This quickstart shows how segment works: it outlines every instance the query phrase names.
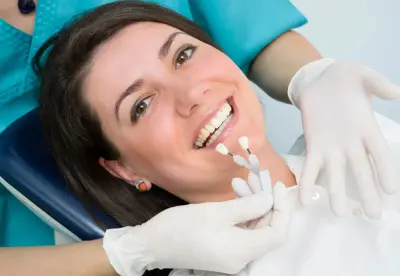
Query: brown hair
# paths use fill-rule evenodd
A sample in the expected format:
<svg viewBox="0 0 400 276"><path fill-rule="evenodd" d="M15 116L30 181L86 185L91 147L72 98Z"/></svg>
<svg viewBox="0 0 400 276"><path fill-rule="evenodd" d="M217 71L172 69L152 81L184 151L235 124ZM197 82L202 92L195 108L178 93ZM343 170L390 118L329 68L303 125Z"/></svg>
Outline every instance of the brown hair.
<svg viewBox="0 0 400 276"><path fill-rule="evenodd" d="M119 158L119 151L107 140L102 132L98 118L83 99L82 94L82 84L90 66L90 62L95 51L101 44L109 40L126 26L140 22L157 22L172 26L198 39L219 49L211 39L196 24L173 11L154 4L137 1L119 1L101 6L83 15L53 36L43 45L35 56L33 62L34 69L41 78L40 111L43 127L50 149L62 173L65 177L70 188L89 206L96 205L118 221L122 226L129 225L134 226L145 222L160 212L170 207L185 204L182 200L157 187L146 193L140 193L132 186L112 176L98 164L100 156L108 160L115 160Z"/></svg>

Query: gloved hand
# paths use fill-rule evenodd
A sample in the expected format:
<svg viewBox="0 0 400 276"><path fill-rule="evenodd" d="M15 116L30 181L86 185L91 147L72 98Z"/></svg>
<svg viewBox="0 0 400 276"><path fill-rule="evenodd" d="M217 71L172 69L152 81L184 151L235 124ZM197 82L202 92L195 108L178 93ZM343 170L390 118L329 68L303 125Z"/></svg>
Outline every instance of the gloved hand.
<svg viewBox="0 0 400 276"><path fill-rule="evenodd" d="M277 233L273 236L271 236L271 250L285 242L290 221L291 208L287 196L287 189L283 183L279 182L271 189L271 178L268 170L265 170L258 173L251 171L249 173L247 182L240 178L234 178L232 181L232 186L238 197L243 198L262 191L267 192L269 196L267 200L273 202L273 210L272 210L262 217L247 223L247 228L254 229L265 227L268 225L275 229ZM279 244L274 244L277 236L279 236Z"/></svg>
<svg viewBox="0 0 400 276"><path fill-rule="evenodd" d="M242 270L249 262L271 250L271 245L280 243L280 233L271 226L260 227L254 230L239 228L238 224L253 220L263 216L271 210L272 202L267 200L269 194L262 192L243 198L224 202L212 203L194 204L171 208L159 214L143 225L135 227L125 227L120 229L108 230L105 235L103 245L111 264L119 275L128 276L135 276L142 275L145 270L172 268L203 270L234 274ZM277 212L275 219L279 221L286 216L285 212Z"/></svg>
<svg viewBox="0 0 400 276"><path fill-rule="evenodd" d="M360 197L366 215L372 218L379 218L381 214L381 207L376 184L374 180L374 168L376 171L380 185L386 193L395 193L397 181L398 181L392 157L388 147L381 133L373 114L371 99L373 95L383 99L394 99L400 97L400 89L384 77L371 69L354 63L329 59L324 59L308 64L298 71L289 85L288 94L293 104L301 110L304 131L307 148L306 162L300 182L300 199L305 205L311 200L312 188L321 169L325 169L329 180L328 190L332 209L335 214L342 215L345 211L345 176L347 164L352 169L356 177ZM372 156L373 164L369 157Z"/></svg>

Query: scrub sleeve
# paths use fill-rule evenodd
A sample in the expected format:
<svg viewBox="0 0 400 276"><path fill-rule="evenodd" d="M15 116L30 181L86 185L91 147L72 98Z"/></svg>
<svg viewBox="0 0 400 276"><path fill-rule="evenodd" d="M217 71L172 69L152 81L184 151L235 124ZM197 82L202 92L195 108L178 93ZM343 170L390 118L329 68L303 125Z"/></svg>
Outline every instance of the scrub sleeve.
<svg viewBox="0 0 400 276"><path fill-rule="evenodd" d="M284 0L249 0L245 1L237 0L222 0L212 1L194 0L189 2L191 3L193 19L202 26L224 51L240 68L243 72L247 73L252 61L263 49L266 46L282 34L290 30L304 25L307 21L305 17L294 7L290 1Z"/></svg>

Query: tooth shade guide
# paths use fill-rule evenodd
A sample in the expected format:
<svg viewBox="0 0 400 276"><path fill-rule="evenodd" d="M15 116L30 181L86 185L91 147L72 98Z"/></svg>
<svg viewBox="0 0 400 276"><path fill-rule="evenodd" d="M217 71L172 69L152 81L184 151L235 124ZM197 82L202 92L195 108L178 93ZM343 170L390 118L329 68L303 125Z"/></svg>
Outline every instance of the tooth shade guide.
<svg viewBox="0 0 400 276"><path fill-rule="evenodd" d="M223 155L229 155L233 156L233 155L224 144L220 143L215 147L215 150L219 153Z"/></svg>
<svg viewBox="0 0 400 276"><path fill-rule="evenodd" d="M247 151L248 154L252 154L249 148L249 140L247 136L243 136L239 138L238 141L240 145L243 150Z"/></svg>
<svg viewBox="0 0 400 276"><path fill-rule="evenodd" d="M241 148L245 150L249 148L249 141L247 136L241 136L243 137L239 137L238 139L239 145L240 143Z"/></svg>
<svg viewBox="0 0 400 276"><path fill-rule="evenodd" d="M250 170L251 170L251 167L249 163L248 165L248 163L242 156L238 155L233 155L233 159L234 163L242 167L244 167Z"/></svg>

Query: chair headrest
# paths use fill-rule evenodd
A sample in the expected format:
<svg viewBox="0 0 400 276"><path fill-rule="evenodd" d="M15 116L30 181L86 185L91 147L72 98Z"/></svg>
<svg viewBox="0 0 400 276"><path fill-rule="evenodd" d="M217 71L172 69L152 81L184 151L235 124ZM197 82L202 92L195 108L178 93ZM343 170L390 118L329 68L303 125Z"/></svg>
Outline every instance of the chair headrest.
<svg viewBox="0 0 400 276"><path fill-rule="evenodd" d="M37 109L30 112L16 121L3 132L0 135L0 176L33 203L49 215L68 229L78 237L83 240L89 240L99 238L103 236L104 232L96 223L80 202L65 185L65 180L61 175L45 143L40 122L38 110ZM107 228L115 228L120 226L114 220L101 212L97 212L100 219Z"/></svg>

